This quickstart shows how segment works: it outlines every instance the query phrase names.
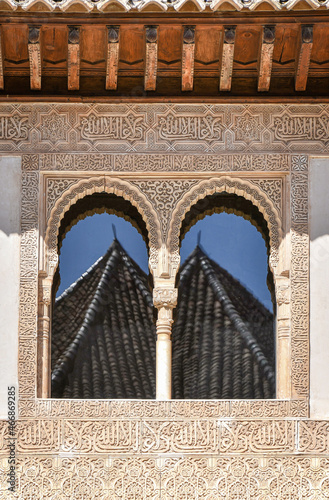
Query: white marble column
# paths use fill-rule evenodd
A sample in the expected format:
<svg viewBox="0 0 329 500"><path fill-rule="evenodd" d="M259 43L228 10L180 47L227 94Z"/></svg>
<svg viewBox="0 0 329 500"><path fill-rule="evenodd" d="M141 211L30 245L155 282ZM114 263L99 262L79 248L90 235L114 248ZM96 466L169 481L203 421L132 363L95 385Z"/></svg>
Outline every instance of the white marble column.
<svg viewBox="0 0 329 500"><path fill-rule="evenodd" d="M276 397L279 399L286 399L291 397L291 385L290 340L291 321L290 314L290 279L283 277L277 277L276 284L277 317L276 319L277 325L276 371L277 375L276 388Z"/></svg>
<svg viewBox="0 0 329 500"><path fill-rule="evenodd" d="M171 341L173 308L177 305L177 289L173 288L154 288L153 295L154 305L158 310L158 319L156 325L156 332L157 336L156 347L156 400L167 400L171 399L172 362L172 343Z"/></svg>
<svg viewBox="0 0 329 500"><path fill-rule="evenodd" d="M38 362L40 369L38 381L38 397L45 398L50 397L51 375L51 368L50 364L51 356L50 333L50 316L51 296L52 284L46 273L40 273L39 280L38 331Z"/></svg>

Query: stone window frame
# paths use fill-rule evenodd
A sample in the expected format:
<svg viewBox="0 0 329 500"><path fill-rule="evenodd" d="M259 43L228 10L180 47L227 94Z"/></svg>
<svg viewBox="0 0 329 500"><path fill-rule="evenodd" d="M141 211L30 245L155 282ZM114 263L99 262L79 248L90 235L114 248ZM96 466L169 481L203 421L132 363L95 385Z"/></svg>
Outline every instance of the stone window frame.
<svg viewBox="0 0 329 500"><path fill-rule="evenodd" d="M123 176L91 172L30 171L23 166L30 164L32 154L23 157L22 194L21 286L20 309L19 366L19 412L21 417L60 416L74 416L99 417L113 415L125 417L140 415L178 415L183 411L185 415L236 417L308 417L309 375L308 361L309 353L309 288L308 277L309 255L308 216L308 156L293 155L275 155L287 159L287 168L273 172L273 168L249 171L209 173L171 175L172 172L155 172L153 176L131 172ZM278 369L278 399L272 400L164 401L58 400L41 397L36 391L49 376L49 370L44 363L42 368L36 364L49 340L50 307L52 279L57 263L57 232L62 215L79 197L104 189L123 196L140 209L149 233L151 266L155 280L154 298L157 307L172 310L175 304L174 278L179 266L179 250L177 246L180 226L190 205L202 197L225 188L251 199L264 215L268 204L267 222L270 222L271 246L270 265L274 271L277 306L277 338L281 354ZM174 184L176 193L180 192L180 197L173 203L163 206L164 199L153 194L160 191L167 200ZM276 228L285 227L286 237L282 239ZM263 155L248 155L254 157L256 166ZM282 181L278 199L278 184L274 181ZM166 226L164 221L171 219L171 224ZM285 203L289 195L291 203ZM278 204L281 199L281 212Z"/></svg>

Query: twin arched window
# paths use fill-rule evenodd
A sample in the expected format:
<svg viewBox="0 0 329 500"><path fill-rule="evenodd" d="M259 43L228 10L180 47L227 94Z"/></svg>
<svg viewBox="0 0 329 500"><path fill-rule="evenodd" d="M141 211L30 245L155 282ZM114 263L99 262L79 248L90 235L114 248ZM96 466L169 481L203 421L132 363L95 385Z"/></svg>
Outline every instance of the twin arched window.
<svg viewBox="0 0 329 500"><path fill-rule="evenodd" d="M206 197L196 203L186 215L181 228L181 241L202 223L213 234L208 243L201 238L201 244L196 243L182 265L177 277L178 299L172 331L172 397L178 399L194 399L271 398L275 395L274 368L275 362L273 310L268 296L266 306L215 260L219 253L216 248L229 248L227 241L218 242L218 238L234 234L233 220L241 221L235 230L236 245L242 242L244 255L248 243L241 235L242 227L251 225L245 219L253 223L269 249L269 237L267 223L257 208L249 201L239 196L225 192ZM156 314L152 301L152 278L135 261L132 250L137 244L138 238L131 237L132 245L122 244L120 234L97 261L54 301L53 308L51 343L52 347L52 397L83 398L126 398L155 399L156 373ZM138 245L142 247L141 240L148 247L148 235L144 221L137 209L124 199L113 194L93 194L83 198L73 205L63 218L59 233L59 249L67 232L81 218L102 212L123 217L137 228L141 236ZM214 225L214 218L226 217L231 218L226 231L222 235ZM267 283L275 305L272 275L268 270ZM76 260L76 253L86 253L83 245L72 251L71 260ZM59 284L59 271L52 286L54 296ZM263 242L263 259L266 263L266 248ZM238 257L229 255L228 262L236 261ZM232 245L227 254L232 254Z"/></svg>

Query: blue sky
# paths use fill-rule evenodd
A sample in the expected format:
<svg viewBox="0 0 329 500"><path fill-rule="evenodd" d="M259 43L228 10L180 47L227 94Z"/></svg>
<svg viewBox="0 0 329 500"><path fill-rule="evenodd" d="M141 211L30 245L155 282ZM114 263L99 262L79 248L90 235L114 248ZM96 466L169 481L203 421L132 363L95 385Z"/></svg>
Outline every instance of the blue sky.
<svg viewBox="0 0 329 500"><path fill-rule="evenodd" d="M251 223L233 214L222 213L208 216L196 223L188 232L182 242L181 251L181 262L183 262L194 249L197 243L198 233L201 232L201 245L210 258L226 269L245 286L268 308L272 311L272 304L269 291L266 284L267 270L267 255L265 242L261 235ZM114 237L112 225L115 225L118 240L125 249L144 271L148 273L147 254L146 246L140 234L130 223L117 216L104 213L86 217L73 226L63 241L60 256L60 268L61 282L57 295L58 296L99 258L105 253L112 242Z"/></svg>

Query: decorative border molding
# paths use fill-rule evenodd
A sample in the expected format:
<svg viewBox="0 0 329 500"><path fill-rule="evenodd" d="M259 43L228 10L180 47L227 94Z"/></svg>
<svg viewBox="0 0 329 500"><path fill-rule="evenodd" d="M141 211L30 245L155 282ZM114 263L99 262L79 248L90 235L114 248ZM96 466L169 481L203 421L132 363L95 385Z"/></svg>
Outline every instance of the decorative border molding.
<svg viewBox="0 0 329 500"><path fill-rule="evenodd" d="M61 498L65 499L81 497L89 498L106 499L129 498L128 493L134 498L144 498L156 500L167 500L175 498L224 499L239 498L244 499L271 500L287 498L310 500L317 498L326 499L329 494L329 459L325 457L305 456L277 456L272 452L263 457L255 456L212 456L208 455L160 457L150 455L140 456L113 456L109 457L104 454L97 456L60 456L54 457L41 455L35 456L22 455L18 461L19 488L20 498L33 498L38 491L38 498L50 499ZM2 459L0 465L0 488L5 488L7 468L6 459ZM5 490L0 489L3 498L15 498L6 496Z"/></svg>
<svg viewBox="0 0 329 500"><path fill-rule="evenodd" d="M109 7L118 12L127 12L134 8L142 14L144 10L148 10L153 7L155 14L160 11L167 11L169 6L173 10L172 14L182 11L186 14L186 8L187 0L176 0L170 2L159 0L143 0L137 3L131 3L127 0L100 0L96 5L90 0L61 0L57 2L53 0L41 0L40 2L44 11L59 12L65 12L70 9L75 12L89 13L96 8L100 13L106 12ZM276 11L283 10L295 10L299 0L287 0L283 3L278 0L230 0L229 5L235 10L248 9L252 11L262 4L267 3ZM210 8L213 12L219 9L228 1L220 0L192 0L193 7L188 10L193 12L195 9L200 12L204 11L206 7ZM34 11L36 0L6 0L6 10L10 10L15 11L18 7L26 11ZM308 8L311 11L327 5L326 0L307 0Z"/></svg>
<svg viewBox="0 0 329 500"><path fill-rule="evenodd" d="M135 172L142 173L149 172L156 173L165 172L169 173L176 172L186 173L195 172L205 173L214 172L249 172L256 171L289 173L290 169L290 154L233 154L229 155L223 154L218 155L206 154L122 154L91 153L87 154L71 153L51 153L49 154L23 154L22 159L22 170L27 171L39 170L44 171L100 171L124 173Z"/></svg>
<svg viewBox="0 0 329 500"><path fill-rule="evenodd" d="M24 154L41 154L42 169L49 168L54 161L58 162L55 168L61 169L60 162L73 164L78 160L83 170L102 169L126 170L132 168L145 171L145 160L154 172L157 154L165 155L161 161L170 164L170 155L209 155L209 163L205 168L210 169L217 163L216 170L239 170L232 159L228 169L224 164L228 158L222 157L222 165L216 161L216 155L263 154L271 155L311 153L320 154L329 152L329 105L323 104L296 105L292 104L155 104L93 104L73 103L61 104L36 103L32 104L0 104L0 151L4 153L17 152ZM108 154L118 154L117 159L110 155L106 158L107 168L104 163L105 158L98 159L94 156L94 165L88 166L89 158L69 159L72 153L87 155L91 153ZM130 159L131 167L127 163L124 153L138 153L138 159ZM62 154L55 159L50 154ZM168 169L163 163L161 169ZM143 161L141 154L147 155ZM196 169L198 160L194 159ZM173 171L172 165L167 171ZM205 163L202 158L199 163Z"/></svg>
<svg viewBox="0 0 329 500"><path fill-rule="evenodd" d="M291 280L291 362L292 384L292 397L307 397L309 393L309 252L308 201L308 158L306 155L292 156L291 171L291 272L290 276Z"/></svg>

